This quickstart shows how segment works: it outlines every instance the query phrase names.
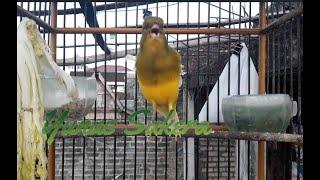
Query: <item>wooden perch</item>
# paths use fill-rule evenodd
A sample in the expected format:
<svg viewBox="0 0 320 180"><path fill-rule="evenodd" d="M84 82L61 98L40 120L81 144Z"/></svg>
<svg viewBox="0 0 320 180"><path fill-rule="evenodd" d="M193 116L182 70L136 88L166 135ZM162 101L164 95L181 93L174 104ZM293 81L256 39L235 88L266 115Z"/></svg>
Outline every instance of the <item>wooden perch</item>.
<svg viewBox="0 0 320 180"><path fill-rule="evenodd" d="M207 135L203 135L197 136L194 131L194 129L190 129L186 134L182 135L182 137L190 137L209 138L230 139L248 140L257 141L264 141L285 142L292 143L301 146L303 145L303 135L294 134L276 133L270 133L248 132L232 132L228 131L228 128L224 126L210 125L210 126L213 131L211 134ZM117 124L115 127L115 132L112 136L126 136L124 132L125 129L128 128L128 130L132 130L136 128L138 126L133 125ZM72 136L67 136L70 137L82 137L81 133L76 135ZM139 136L144 136L145 134L140 132ZM90 137L102 137L100 136L87 136ZM62 137L59 135L58 133L58 137Z"/></svg>
<svg viewBox="0 0 320 180"><path fill-rule="evenodd" d="M303 137L302 135L292 134L272 133L268 133L248 132L227 132L219 131L221 132L216 132L212 133L209 137L219 138L224 139L238 139L245 140L264 141L284 142L293 143L302 146L303 144Z"/></svg>

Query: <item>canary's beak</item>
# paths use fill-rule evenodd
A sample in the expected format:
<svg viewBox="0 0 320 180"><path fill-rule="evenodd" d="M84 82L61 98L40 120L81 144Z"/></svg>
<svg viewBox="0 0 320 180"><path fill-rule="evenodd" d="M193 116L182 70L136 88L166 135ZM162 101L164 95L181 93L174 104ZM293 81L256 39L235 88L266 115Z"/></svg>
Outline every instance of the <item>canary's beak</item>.
<svg viewBox="0 0 320 180"><path fill-rule="evenodd" d="M154 24L151 29L151 37L154 38L159 37L160 33L160 30L158 25L156 24Z"/></svg>

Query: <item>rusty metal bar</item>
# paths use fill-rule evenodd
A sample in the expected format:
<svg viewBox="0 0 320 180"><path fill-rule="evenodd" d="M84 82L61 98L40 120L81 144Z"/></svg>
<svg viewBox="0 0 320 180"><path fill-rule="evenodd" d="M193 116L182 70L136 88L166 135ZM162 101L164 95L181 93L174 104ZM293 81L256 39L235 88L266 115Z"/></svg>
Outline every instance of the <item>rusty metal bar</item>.
<svg viewBox="0 0 320 180"><path fill-rule="evenodd" d="M264 34L260 34L259 37L259 93L262 94L266 92L265 83L265 79L266 79L265 75L266 65L266 35ZM258 145L258 180L264 180L265 178L265 142L259 140ZM266 25L266 13L265 4L264 2L260 2L260 19L259 23L260 25L260 29L263 29Z"/></svg>
<svg viewBox="0 0 320 180"><path fill-rule="evenodd" d="M113 10L117 8L124 8L125 6L125 2L119 2L115 3L101 5L97 5L95 8L97 12L107 10ZM79 14L83 13L83 10L80 8L70 8L68 9L61 9L57 11L57 15L62 15ZM137 2L139 3L133 2L129 2L127 6L127 7L131 7L140 5L144 5L148 2ZM44 10L33 10L32 13L37 15L41 15L41 16L48 12ZM72 2L71 0L70 2Z"/></svg>
<svg viewBox="0 0 320 180"><path fill-rule="evenodd" d="M284 15L278 19L271 23L267 26L261 30L261 33L266 33L270 31L270 30L275 28L285 23L289 20L293 18L302 14L303 14L303 5L300 6L293 10L289 13Z"/></svg>
<svg viewBox="0 0 320 180"><path fill-rule="evenodd" d="M57 3L55 2L53 2L51 8L51 27L55 29L57 26ZM50 44L51 54L54 61L56 61L56 34L54 30L51 34L50 40Z"/></svg>
<svg viewBox="0 0 320 180"><path fill-rule="evenodd" d="M179 28L164 28L164 32L170 34L215 34L219 35L234 34L240 34L244 35L255 34L259 34L260 30L259 28L247 29L225 29L219 28L205 29L189 28L191 29ZM68 34L79 33L99 33L104 34L104 33L125 34L141 34L143 29L139 28L57 28L55 29L56 33L64 33Z"/></svg>
<svg viewBox="0 0 320 180"><path fill-rule="evenodd" d="M22 6L17 5L17 15L19 15L27 17L35 21L37 25L38 24L41 28L42 27L46 29L50 31L48 32L52 32L53 30L52 26L51 26L47 23L38 17L37 17L28 11L21 7Z"/></svg>
<svg viewBox="0 0 320 180"><path fill-rule="evenodd" d="M222 27L230 25L228 24L232 25L242 23L248 23L249 21L254 22L258 22L259 20L259 15L255 15L257 16L243 17L242 16L239 22L239 19L235 19L225 20L219 22L219 21L212 22L208 23L209 22L204 22L196 23L198 22L186 23L179 23L179 27L182 28L187 28L208 27L208 26L212 28L213 27ZM177 27L177 23L171 23L169 24L164 24L165 27L170 28L175 28ZM278 17L280 17L284 14L282 13L277 16L275 15L276 19ZM128 26L128 28L132 28L136 26ZM139 25L138 28L142 28L142 25ZM118 26L121 27L125 27L123 26ZM288 12L290 11L285 11Z"/></svg>
<svg viewBox="0 0 320 180"><path fill-rule="evenodd" d="M48 157L48 180L55 180L55 142L54 142L49 146ZM52 2L51 9L51 27L55 28L56 26L57 28L57 2ZM54 61L56 61L56 33L52 32L50 38L50 44L51 54Z"/></svg>
<svg viewBox="0 0 320 180"><path fill-rule="evenodd" d="M266 35L264 34L260 34L259 37L259 93L263 95L266 91L266 81L265 83L266 77L266 49ZM258 143L258 180L265 180L265 142L260 140ZM259 23L260 29L264 29L266 26L266 13L265 2L260 2L260 7L259 11L260 17Z"/></svg>

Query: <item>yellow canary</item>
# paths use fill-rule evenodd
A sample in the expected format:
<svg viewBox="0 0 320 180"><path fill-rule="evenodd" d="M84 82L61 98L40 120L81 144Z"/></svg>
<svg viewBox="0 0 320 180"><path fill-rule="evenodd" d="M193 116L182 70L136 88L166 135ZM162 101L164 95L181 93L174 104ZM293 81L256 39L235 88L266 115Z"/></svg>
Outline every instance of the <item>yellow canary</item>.
<svg viewBox="0 0 320 180"><path fill-rule="evenodd" d="M146 17L143 24L142 36L140 42L140 49L137 57L136 66L138 82L143 95L152 105L153 109L153 119L157 111L164 117L172 110L174 110L172 118L175 120L179 120L176 110L176 106L179 92L179 86L182 69L180 54L174 49L169 46L164 34L163 27L163 20L158 17Z"/></svg>

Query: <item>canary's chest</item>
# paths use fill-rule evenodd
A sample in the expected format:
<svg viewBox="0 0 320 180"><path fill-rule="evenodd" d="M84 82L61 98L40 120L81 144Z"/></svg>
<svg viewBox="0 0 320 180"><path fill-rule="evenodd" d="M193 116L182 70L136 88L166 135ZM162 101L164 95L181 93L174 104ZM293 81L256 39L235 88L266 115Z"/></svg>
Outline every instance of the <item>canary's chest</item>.
<svg viewBox="0 0 320 180"><path fill-rule="evenodd" d="M179 78L177 78L161 83L155 83L151 85L145 85L139 78L139 85L142 92L144 96L147 100L156 102L159 105L167 105L168 103L172 103L177 101L179 88Z"/></svg>
<svg viewBox="0 0 320 180"><path fill-rule="evenodd" d="M158 69L155 69L155 67L160 67L154 65L152 66L139 69L137 67L137 73L139 85L142 92L142 93L147 100L156 102L159 105L163 104L164 105L168 104L169 102L171 103L176 102L176 101L178 97L179 85L180 75L180 71L173 68L169 66Z"/></svg>

